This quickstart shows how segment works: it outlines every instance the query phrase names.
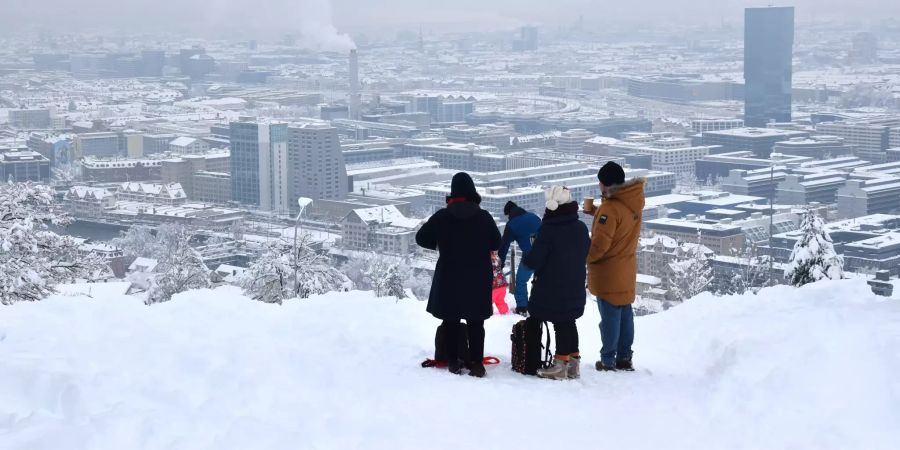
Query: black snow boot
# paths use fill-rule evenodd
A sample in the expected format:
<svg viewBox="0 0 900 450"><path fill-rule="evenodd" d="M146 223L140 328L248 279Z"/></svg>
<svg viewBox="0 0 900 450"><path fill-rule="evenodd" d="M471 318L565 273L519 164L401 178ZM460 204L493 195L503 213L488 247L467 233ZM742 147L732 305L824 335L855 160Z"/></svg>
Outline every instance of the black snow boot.
<svg viewBox="0 0 900 450"><path fill-rule="evenodd" d="M616 367L604 365L602 361L598 361L595 363L595 367L597 371L605 372L608 371L616 371Z"/></svg>
<svg viewBox="0 0 900 450"><path fill-rule="evenodd" d="M528 313L528 308L526 307L516 307L514 311L516 313L514 314L518 314L527 317Z"/></svg>
<svg viewBox="0 0 900 450"><path fill-rule="evenodd" d="M448 371L453 374L458 375L462 375L462 362L458 359L453 359L449 360L448 367Z"/></svg>
<svg viewBox="0 0 900 450"><path fill-rule="evenodd" d="M474 377L483 378L486 374L486 369L482 361L473 361L466 365L469 371L469 375Z"/></svg>
<svg viewBox="0 0 900 450"><path fill-rule="evenodd" d="M633 371L635 370L631 359L617 359L615 367L617 370L628 371Z"/></svg>

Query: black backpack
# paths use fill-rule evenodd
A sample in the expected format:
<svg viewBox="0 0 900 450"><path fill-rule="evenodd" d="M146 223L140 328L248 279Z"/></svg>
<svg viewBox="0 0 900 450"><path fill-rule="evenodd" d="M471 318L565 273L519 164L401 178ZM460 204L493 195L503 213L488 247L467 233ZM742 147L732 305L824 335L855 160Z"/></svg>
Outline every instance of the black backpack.
<svg viewBox="0 0 900 450"><path fill-rule="evenodd" d="M550 328L547 322L529 318L518 322L513 327L511 335L512 347L511 354L512 370L525 375L536 375L537 369L550 367L552 356L550 348L551 344ZM541 343L541 336L544 328L546 328L546 344Z"/></svg>
<svg viewBox="0 0 900 450"><path fill-rule="evenodd" d="M443 324L437 327L435 338L435 354L434 359L427 360L422 363L422 367L446 367L449 361L445 349L446 333ZM469 361L468 329L467 324L461 322L460 327L458 343L458 354L461 361Z"/></svg>

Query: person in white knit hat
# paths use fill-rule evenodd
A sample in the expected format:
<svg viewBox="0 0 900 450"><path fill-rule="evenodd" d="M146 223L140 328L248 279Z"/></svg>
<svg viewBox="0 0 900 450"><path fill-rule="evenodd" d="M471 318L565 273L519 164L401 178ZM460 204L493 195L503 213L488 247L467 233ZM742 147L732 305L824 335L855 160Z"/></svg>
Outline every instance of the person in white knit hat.
<svg viewBox="0 0 900 450"><path fill-rule="evenodd" d="M535 272L529 303L529 317L526 321L526 333L540 333L541 323L546 321L553 322L556 336L555 360L551 367L537 370L537 375L544 378L559 379L572 379L580 377L580 360L576 320L583 315L586 302L585 282L586 276L585 262L590 248L590 239L587 227L579 218L579 205L573 199L569 190L562 186L553 186L545 191L546 209L541 226L532 244L532 250L525 256L524 263Z"/></svg>
<svg viewBox="0 0 900 450"><path fill-rule="evenodd" d="M551 211L556 211L560 205L570 203L573 201L570 190L566 187L554 185L545 190L546 208Z"/></svg>

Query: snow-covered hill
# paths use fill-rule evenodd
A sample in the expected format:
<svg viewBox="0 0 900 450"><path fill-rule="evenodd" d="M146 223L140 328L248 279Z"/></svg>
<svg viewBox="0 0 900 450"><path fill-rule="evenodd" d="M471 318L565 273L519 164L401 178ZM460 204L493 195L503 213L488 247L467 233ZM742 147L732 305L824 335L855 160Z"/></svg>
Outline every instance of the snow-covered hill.
<svg viewBox="0 0 900 450"><path fill-rule="evenodd" d="M419 368L419 362L432 353L434 321L419 302L376 299L365 293L335 294L280 306L249 301L233 288L192 292L150 308L128 297L98 299L63 297L0 308L0 449L349 449L502 448L703 449L896 449L900 432L900 302L875 298L859 280L817 283L798 290L784 286L765 290L758 296L723 298L703 296L669 311L637 320L636 373L596 373L591 367L599 348L598 316L592 302L579 325L585 364L580 381L556 382L518 375L509 370L509 331L515 317L495 317L487 322L487 351L504 359L504 365L491 367L486 379L452 376L443 370Z"/></svg>

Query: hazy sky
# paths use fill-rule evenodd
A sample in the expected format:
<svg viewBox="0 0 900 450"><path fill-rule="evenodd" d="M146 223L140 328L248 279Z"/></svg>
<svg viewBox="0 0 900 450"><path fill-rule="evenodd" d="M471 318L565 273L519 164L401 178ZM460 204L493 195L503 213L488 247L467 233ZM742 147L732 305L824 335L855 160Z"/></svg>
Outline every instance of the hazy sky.
<svg viewBox="0 0 900 450"><path fill-rule="evenodd" d="M348 41L337 30L352 32L362 30L424 27L441 31L452 29L483 30L509 29L525 23L553 26L574 21L581 14L588 24L622 22L649 24L661 21L690 24L729 22L738 23L742 20L742 9L747 6L764 6L768 2L740 0L643 0L639 1L609 0L120 0L0 0L0 28L23 29L56 29L61 32L78 31L86 27L138 31L171 30L193 32L200 36L209 34L264 37L282 35L287 29L316 40L326 47L348 46ZM791 3L775 3L797 6L798 21L820 18L844 17L876 20L891 17L900 18L900 0L796 0Z"/></svg>

